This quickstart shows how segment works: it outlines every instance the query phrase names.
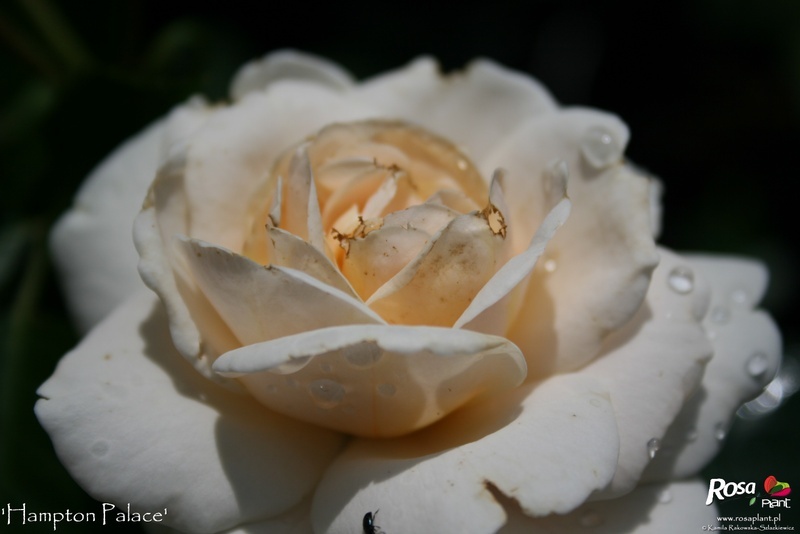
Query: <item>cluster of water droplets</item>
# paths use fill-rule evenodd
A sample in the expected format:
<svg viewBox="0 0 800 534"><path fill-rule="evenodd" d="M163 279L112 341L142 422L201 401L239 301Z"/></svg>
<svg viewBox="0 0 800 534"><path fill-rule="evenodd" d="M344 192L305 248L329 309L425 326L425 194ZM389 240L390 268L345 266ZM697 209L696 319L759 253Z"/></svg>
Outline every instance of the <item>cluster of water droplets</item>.
<svg viewBox="0 0 800 534"><path fill-rule="evenodd" d="M325 375L332 376L318 378L309 382L306 386L309 396L317 407L328 410L340 407L344 404L348 391L348 387L335 379L336 366L332 362L342 360L352 367L360 371L366 370L376 365L384 356L383 351L375 343L362 343L362 344L337 351L338 354L331 353L318 364L319 371ZM395 385L390 383L380 383L375 386L375 392L379 395L387 398L395 396L397 389ZM293 389L303 388L301 381L290 373L283 377L284 386ZM267 386L267 390L270 394L279 395L282 387L274 383Z"/></svg>

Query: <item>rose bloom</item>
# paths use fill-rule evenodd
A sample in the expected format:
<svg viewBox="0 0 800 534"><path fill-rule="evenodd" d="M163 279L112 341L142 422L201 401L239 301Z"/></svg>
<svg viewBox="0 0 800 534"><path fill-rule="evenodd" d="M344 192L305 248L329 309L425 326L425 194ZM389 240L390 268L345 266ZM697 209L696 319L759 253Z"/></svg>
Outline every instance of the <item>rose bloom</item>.
<svg viewBox="0 0 800 534"><path fill-rule="evenodd" d="M74 315L88 334L40 388L36 412L64 465L89 495L143 512L166 511L163 524L188 532L360 532L367 512L386 533L569 532L595 526L595 532L688 532L716 522L714 506L705 506L708 484L694 477L716 452L739 404L755 396L777 372L781 337L769 316L754 309L767 287L766 270L753 260L676 254L655 245L659 227L659 184L623 157L630 132L616 116L590 109L560 107L537 81L484 59L446 77L428 57L361 83L324 59L286 50L245 65L233 79L229 105L192 99L118 149L93 173L53 232L52 244Z"/></svg>

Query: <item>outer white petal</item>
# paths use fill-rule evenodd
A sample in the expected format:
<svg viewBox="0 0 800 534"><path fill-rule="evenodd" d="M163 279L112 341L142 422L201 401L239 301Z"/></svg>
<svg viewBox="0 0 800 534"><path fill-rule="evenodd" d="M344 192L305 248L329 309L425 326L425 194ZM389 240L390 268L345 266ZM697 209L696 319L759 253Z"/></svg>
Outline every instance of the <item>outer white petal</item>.
<svg viewBox="0 0 800 534"><path fill-rule="evenodd" d="M661 262L655 272L644 304L629 323L609 337L600 356L580 372L602 381L609 390L620 434L620 450L619 465L611 485L600 493L599 498L614 497L626 493L636 486L643 471L654 455L658 457L661 452L661 441L669 426L699 382L705 365L711 357L712 349L700 322L708 305L710 295L708 287L697 272L684 271L690 263L662 248ZM693 276L693 281L688 285L678 285L674 278L679 271L683 277ZM686 282L690 278L681 278L680 283Z"/></svg>
<svg viewBox="0 0 800 534"><path fill-rule="evenodd" d="M121 300L142 286L136 268L138 257L131 238L132 221L140 209L148 186L154 177L160 161L165 125L160 120L126 142L105 159L92 173L76 195L72 209L63 215L56 225L50 238L51 247L67 298L71 313L81 331L86 331L108 314Z"/></svg>
<svg viewBox="0 0 800 534"><path fill-rule="evenodd" d="M569 512L581 504L592 491L604 487L610 480L616 467L618 444L614 415L606 391L589 376L562 375L538 384L528 384L508 394L469 406L437 424L413 435L393 440L357 440L338 458L327 472L314 497L312 519L316 532L356 533L365 512L380 509L380 526L387 532L494 532L506 522L506 514L494 494L499 492L519 502L525 513L534 516Z"/></svg>
<svg viewBox="0 0 800 534"><path fill-rule="evenodd" d="M707 483L697 480L666 484L645 485L622 497L608 501L588 503L568 514L535 519L525 516L510 502L506 509L509 513L509 521L498 534L642 534L668 534L702 532L709 526L717 526L717 507L704 505L707 489Z"/></svg>
<svg viewBox="0 0 800 534"><path fill-rule="evenodd" d="M354 98L374 105L382 110L384 116L407 120L423 126L447 138L464 149L473 160L479 161L501 139L527 118L553 111L557 105L546 89L530 77L505 68L489 60L481 59L470 64L464 72L444 77L439 71L435 61L429 58L420 58L405 68L385 74L365 82L353 91Z"/></svg>
<svg viewBox="0 0 800 534"><path fill-rule="evenodd" d="M261 59L248 62L240 68L235 75L231 84L230 93L234 100L238 100L244 97L247 93L265 90L270 84L283 80L301 80L320 84L335 89L348 89L353 83L352 77L339 66L321 57L293 50L281 50L267 55Z"/></svg>
<svg viewBox="0 0 800 534"><path fill-rule="evenodd" d="M60 459L74 477L94 498L145 511L168 509L167 524L191 532L212 532L287 512L307 496L343 442L339 435L273 414L246 397L231 393L196 375L172 347L164 313L153 294L142 292L132 297L87 336L77 348L63 358L53 376L41 386L35 410L40 421L50 435Z"/></svg>
<svg viewBox="0 0 800 534"><path fill-rule="evenodd" d="M125 298L142 286L136 268L138 257L131 238L133 220L141 208L148 188L172 144L179 143L193 132L206 118L209 112L202 99L194 99L174 109L168 117L154 123L124 143L108 156L94 169L75 196L73 207L59 219L50 237L50 245L67 298L71 313L81 331L85 332L109 313Z"/></svg>
<svg viewBox="0 0 800 534"><path fill-rule="evenodd" d="M532 376L547 376L553 372L573 370L590 361L597 353L604 337L626 323L637 310L646 292L652 271L658 259L651 231L650 181L622 164L622 153L628 138L627 128L616 117L592 110L569 109L530 120L482 163L484 172L499 166L507 169L507 194L511 210L509 226L518 229L514 237L516 250L525 248L547 212L541 201L542 178L551 172L553 160L562 159L569 168L568 195L572 203L570 218L548 245L544 260L554 268L534 270L525 304L509 335L527 355L536 355L530 359ZM584 148L586 133L603 132L614 142L602 164L588 164Z"/></svg>
<svg viewBox="0 0 800 534"><path fill-rule="evenodd" d="M702 256L688 256L688 261L698 272L710 281L712 289L712 304L703 322L714 349L714 356L707 368L700 387L687 403L663 440L664 454L659 454L645 473L646 478L652 480L690 476L698 472L717 453L730 426L735 412L743 403L757 396L776 374L781 360L782 350L780 333L769 315L759 310L753 310L764 294L767 283L767 271L759 262L739 258Z"/></svg>
<svg viewBox="0 0 800 534"><path fill-rule="evenodd" d="M524 380L526 368L523 356L514 345L504 338L448 328L388 326L360 324L319 329L246 346L229 352L218 359L213 368L218 372L241 379L258 400L274 410L300 419L351 434L374 437L383 437L403 435L433 423L465 404L484 395L494 395L517 386Z"/></svg>

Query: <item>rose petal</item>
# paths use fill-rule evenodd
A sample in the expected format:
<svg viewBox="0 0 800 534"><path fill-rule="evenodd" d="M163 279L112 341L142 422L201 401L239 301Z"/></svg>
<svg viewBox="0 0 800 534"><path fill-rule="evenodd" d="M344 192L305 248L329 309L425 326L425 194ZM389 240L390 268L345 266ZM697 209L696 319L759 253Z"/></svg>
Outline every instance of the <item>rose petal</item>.
<svg viewBox="0 0 800 534"><path fill-rule="evenodd" d="M351 434L386 437L404 434L428 425L480 395L517 386L525 377L524 358L515 346L503 338L460 330L420 327L354 325L315 330L237 349L220 357L213 368L224 375L239 377L258 400L278 412Z"/></svg>
<svg viewBox="0 0 800 534"><path fill-rule="evenodd" d="M527 279L545 249L546 245L569 216L571 204L566 197L566 177L552 175L553 182L546 189L551 190L549 196L550 210L525 251L511 258L478 293L467 308L454 324L455 328L464 328L497 335L505 335L508 328L509 319L515 316L522 304L518 296L514 305L502 305L514 289L523 294L527 286ZM514 230L512 227L507 238L510 242Z"/></svg>
<svg viewBox="0 0 800 534"><path fill-rule="evenodd" d="M231 530L218 534L313 534L310 516L310 498L294 508L279 516L239 526ZM159 534L157 531L151 534Z"/></svg>
<svg viewBox="0 0 800 534"><path fill-rule="evenodd" d="M244 257L217 246L192 239L185 238L176 240L175 244L192 273L192 278L242 344L247 345L319 328L348 324L381 324L383 320L362 303L346 294L304 273L283 267L259 265Z"/></svg>
<svg viewBox="0 0 800 534"><path fill-rule="evenodd" d="M482 59L472 62L464 72L445 77L441 75L435 61L429 58L420 58L405 68L368 80L353 90L353 98L373 105L389 117L401 117L437 132L465 149L474 160L481 160L493 146L526 118L554 111L556 104L546 89L530 77L505 68L489 60Z"/></svg>
<svg viewBox="0 0 800 534"><path fill-rule="evenodd" d="M195 374L173 349L164 314L153 294L142 292L127 301L86 337L79 346L62 359L54 375L41 386L35 410L38 418L51 437L61 462L88 493L105 501L148 511L169 510L164 522L185 531L210 532L286 512L307 496L343 442L339 435L273 414L245 396L232 394Z"/></svg>
<svg viewBox="0 0 800 534"><path fill-rule="evenodd" d="M284 182L284 191L283 195L285 206L281 211L283 214L281 222L284 229L308 242L321 252L325 252L324 235L316 190L310 162L305 147L300 147L295 152L290 164L288 174Z"/></svg>
<svg viewBox="0 0 800 534"><path fill-rule="evenodd" d="M343 96L323 86L301 81L283 81L270 86L266 92L250 93L235 106L219 109L203 128L198 131L186 148L185 189L192 214L189 236L215 243L235 251L241 251L254 218L266 220L265 210L269 207L268 194L272 185L270 169L279 155L293 144L332 122L357 120L375 114L374 110L357 103L343 100Z"/></svg>
<svg viewBox="0 0 800 534"><path fill-rule="evenodd" d="M633 489L652 458L663 454L662 441L667 429L700 381L705 365L711 357L712 349L700 322L708 305L710 295L709 288L699 274L685 270L689 262L661 248L661 263L655 271L645 302L631 321L607 339L600 357L579 372L600 380L608 388L616 416L620 439L619 465L611 485L600 493L601 498L616 497ZM677 285L674 278L678 272L692 281L689 285Z"/></svg>
<svg viewBox="0 0 800 534"><path fill-rule="evenodd" d="M426 203L388 214L383 220L382 226L362 237L356 237L347 241L348 250L342 262L341 269L361 297L366 300L378 289L398 273L401 269L414 260L438 232L460 214L442 205Z"/></svg>
<svg viewBox="0 0 800 534"><path fill-rule="evenodd" d="M286 267L303 272L357 299L356 293L348 281L324 253L309 243L294 235L275 227L268 227L267 232L271 246L269 257L272 264Z"/></svg>
<svg viewBox="0 0 800 534"><path fill-rule="evenodd" d="M282 80L299 80L311 82L335 89L342 90L347 89L353 85L352 77L338 65L318 56L293 50L282 50L268 54L259 60L251 61L243 65L236 73L231 83L230 94L234 100L240 100L247 94L252 92L263 91L272 84Z"/></svg>
<svg viewBox="0 0 800 534"><path fill-rule="evenodd" d="M594 534L638 534L698 532L710 526L717 526L717 506L704 506L707 489L705 481L693 480L665 484L640 486L631 493L613 500L596 503L588 503L566 515L553 515L543 518L532 518L525 516L513 502L507 504L506 509L509 514L509 521L497 534L562 534L590 532Z"/></svg>
<svg viewBox="0 0 800 534"><path fill-rule="evenodd" d="M527 514L538 516L554 512L565 513L580 505L592 491L602 487L610 481L616 465L618 446L614 416L606 392L592 378L576 375L562 375L538 384L528 384L507 394L469 405L441 422L413 435L393 440L357 440L334 462L317 489L312 508L312 520L316 532L352 532L366 512L380 509L380 526L388 532L494 532L505 523L506 514L494 495L497 491L518 501Z"/></svg>
<svg viewBox="0 0 800 534"><path fill-rule="evenodd" d="M482 163L484 169L502 166L508 170L507 193L511 210L509 226L522 229L514 235L516 250L524 249L546 213L541 202L541 178L556 158L564 159L569 169L568 194L573 205L572 216L550 243L545 258L552 269L534 271L525 304L509 336L526 354L535 356L537 367L531 367L532 377L578 368L595 357L604 337L630 319L641 303L658 258L651 232L650 182L619 163L628 135L627 128L615 117L595 111L573 109L531 119ZM584 155L587 133L600 131L612 139L616 150L598 167L588 164Z"/></svg>
<svg viewBox="0 0 800 534"><path fill-rule="evenodd" d="M494 274L502 263L503 237L493 231L486 217L481 213L473 213L457 217L435 236L416 258L370 296L366 303L388 322L394 324L424 324L438 326L451 326L467 307L474 297Z"/></svg>
<svg viewBox="0 0 800 534"><path fill-rule="evenodd" d="M707 368L701 386L687 403L663 439L663 446L670 454L658 455L645 474L646 480L662 480L666 478L691 476L699 471L719 450L732 421L734 413L742 403L753 398L772 380L780 364L782 352L780 333L769 315L753 308L764 294L767 283L767 271L759 262L739 258L704 256L688 256L692 268L710 281L712 290L711 306L703 322L714 349L714 357Z"/></svg>

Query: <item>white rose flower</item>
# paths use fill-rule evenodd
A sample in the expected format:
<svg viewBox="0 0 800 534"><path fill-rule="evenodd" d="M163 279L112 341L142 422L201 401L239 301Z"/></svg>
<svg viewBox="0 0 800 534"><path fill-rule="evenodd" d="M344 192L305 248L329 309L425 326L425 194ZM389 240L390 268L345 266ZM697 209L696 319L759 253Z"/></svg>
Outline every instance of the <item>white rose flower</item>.
<svg viewBox="0 0 800 534"><path fill-rule="evenodd" d="M88 334L41 387L36 412L69 472L93 497L147 511L168 510L164 523L186 532L358 532L367 512L385 532L569 532L594 524L596 532L693 530L716 521L714 506L705 506L706 484L691 478L719 449L718 435L741 403L756 395L777 371L780 335L768 315L754 309L766 288L766 269L751 260L675 254L654 245L659 223L658 184L624 160L628 130L616 116L590 109L561 108L538 82L486 60L475 61L463 73L442 76L430 58L361 83L325 60L294 52L280 52L244 66L232 82L232 104L213 106L193 99L121 147L91 176L53 233L52 243L73 311ZM154 294L142 286L135 272L136 255L129 237L134 218L141 277Z"/></svg>

